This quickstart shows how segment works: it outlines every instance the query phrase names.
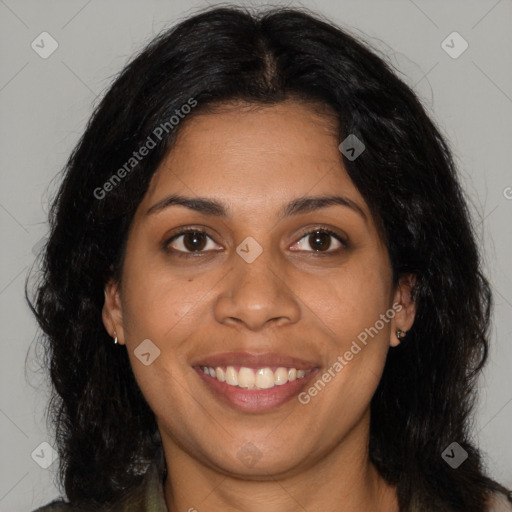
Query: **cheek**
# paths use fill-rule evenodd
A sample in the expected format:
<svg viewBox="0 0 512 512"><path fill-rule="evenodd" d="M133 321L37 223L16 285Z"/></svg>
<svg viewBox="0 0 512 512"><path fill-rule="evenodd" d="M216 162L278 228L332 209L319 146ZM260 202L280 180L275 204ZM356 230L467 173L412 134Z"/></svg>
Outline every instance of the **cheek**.
<svg viewBox="0 0 512 512"><path fill-rule="evenodd" d="M183 364L187 343L197 324L197 315L203 301L207 284L204 279L178 276L162 266L151 264L145 265L143 256L134 252L125 262L122 287L123 323L125 334L125 341L134 375L138 385L153 411L159 416L166 416L172 403L174 429L179 429L185 418L190 412L190 405L186 400L190 396L182 391L189 388L188 375L183 370ZM151 341L144 353L150 352L149 360L150 364L146 365L141 357L142 351L138 348Z"/></svg>
<svg viewBox="0 0 512 512"><path fill-rule="evenodd" d="M390 310L390 278L385 266L378 265L379 261L373 261L374 265L355 265L337 273L335 278L325 281L324 293L310 295L309 300L315 314L320 320L317 324L329 335L324 342L323 351L327 356L325 366L317 377L300 397L301 403L315 411L315 417L326 426L322 436L326 439L334 440L340 431L349 431L367 410L381 377L389 347L389 333L393 310ZM331 426L337 425L337 429Z"/></svg>
<svg viewBox="0 0 512 512"><path fill-rule="evenodd" d="M218 278L216 273L207 273L197 277L176 269L171 271L165 264L151 262L144 264L145 259L144 254L138 254L134 253L131 259L126 261L123 276L123 290L122 294L123 308L123 318L128 343L133 343L136 339L153 338L157 340L166 340L166 345L170 339L179 339L178 333L187 333L194 325L194 318L207 300L208 292L213 289ZM177 334L173 336L169 336L172 331Z"/></svg>
<svg viewBox="0 0 512 512"><path fill-rule="evenodd" d="M319 325L324 325L340 351L345 350L358 335L374 325L379 319L390 308L391 286L391 274L384 258L369 255L370 257L355 258L345 267L338 269L320 283L303 290L308 297L309 306L320 321ZM379 337L386 336L389 328L389 322L385 322L383 327L379 321Z"/></svg>
<svg viewBox="0 0 512 512"><path fill-rule="evenodd" d="M350 421L360 417L366 409L380 380L389 348L390 323L394 313L390 308L391 286L391 274L386 259L377 255L360 256L344 268L339 270L333 278L324 281L324 293L310 296L310 302L315 307L314 311L321 319L320 325L328 326L329 342L323 349L328 356L327 364L319 378L325 378L324 383L315 381L303 397L304 401L315 400L319 418L323 415L333 421L343 415L349 423L345 425L348 429Z"/></svg>

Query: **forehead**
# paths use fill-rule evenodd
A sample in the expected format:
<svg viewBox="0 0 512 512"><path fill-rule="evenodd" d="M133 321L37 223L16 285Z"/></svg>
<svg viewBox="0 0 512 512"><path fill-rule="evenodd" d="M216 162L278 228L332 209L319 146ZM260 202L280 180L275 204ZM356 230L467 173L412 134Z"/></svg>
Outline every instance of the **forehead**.
<svg viewBox="0 0 512 512"><path fill-rule="evenodd" d="M261 211L298 197L308 195L342 194L357 202L367 210L363 199L346 172L338 146L338 126L335 118L319 105L293 102L285 102L271 106L232 105L214 110L205 114L197 114L184 121L174 145L162 162L154 175L144 201L144 206L160 200L170 193L182 193L188 196L210 196L226 203L241 203L250 204Z"/></svg>

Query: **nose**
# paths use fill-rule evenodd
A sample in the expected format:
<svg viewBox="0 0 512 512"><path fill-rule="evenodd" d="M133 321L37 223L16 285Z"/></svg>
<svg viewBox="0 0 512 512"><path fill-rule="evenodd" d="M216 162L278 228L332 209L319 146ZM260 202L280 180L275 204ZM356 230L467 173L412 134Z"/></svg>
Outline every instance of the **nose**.
<svg viewBox="0 0 512 512"><path fill-rule="evenodd" d="M223 287L215 302L214 309L214 314L217 321L224 324L242 324L250 330L259 331L269 324L282 325L296 323L300 317L300 304L299 299L293 292L292 286L283 269L271 255L270 251L264 250L258 258L250 264L244 261L238 254L234 254L234 267L223 281Z"/></svg>

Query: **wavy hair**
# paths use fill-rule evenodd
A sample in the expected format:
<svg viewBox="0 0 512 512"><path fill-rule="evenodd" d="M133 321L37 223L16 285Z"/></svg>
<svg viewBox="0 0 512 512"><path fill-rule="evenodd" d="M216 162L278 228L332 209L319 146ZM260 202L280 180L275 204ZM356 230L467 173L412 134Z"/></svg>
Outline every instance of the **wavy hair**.
<svg viewBox="0 0 512 512"><path fill-rule="evenodd" d="M448 145L412 90L398 78L390 66L366 43L317 15L294 9L275 9L255 12L239 7L212 8L190 17L155 38L121 71L97 107L66 165L64 178L50 210L50 235L42 257L42 275L29 301L43 333L42 340L53 391L48 409L60 458L59 480L71 503L93 506L112 504L139 484L160 443L155 417L136 384L126 351L113 344L101 321L105 282L121 275L124 246L133 216L146 191L152 175L173 144L184 121L165 132L154 148L104 194L97 193L153 134L192 98L198 103L189 117L220 105L240 101L257 105L273 105L288 99L319 103L335 115L339 123L339 141L354 133L367 147L355 161L343 158L347 172L369 206L388 248L395 284L403 273L415 273L416 320L404 343L389 351L383 375L371 403L370 458L384 479L397 487L400 510L482 512L492 491L503 488L486 475L481 454L471 439L470 421L476 395L477 378L487 358L491 292L484 277L467 206ZM455 440L470 456L456 471L440 455Z"/></svg>

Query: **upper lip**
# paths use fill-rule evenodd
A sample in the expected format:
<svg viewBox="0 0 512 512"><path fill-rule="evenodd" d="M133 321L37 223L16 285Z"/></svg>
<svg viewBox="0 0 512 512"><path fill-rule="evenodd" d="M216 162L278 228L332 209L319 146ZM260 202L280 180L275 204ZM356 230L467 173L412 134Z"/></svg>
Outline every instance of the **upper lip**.
<svg viewBox="0 0 512 512"><path fill-rule="evenodd" d="M194 366L220 367L229 365L234 366L241 366L249 368L280 367L294 368L298 370L310 370L319 366L313 362L279 353L263 353L259 354L244 352L232 352L230 353L221 353L203 357L191 365Z"/></svg>

